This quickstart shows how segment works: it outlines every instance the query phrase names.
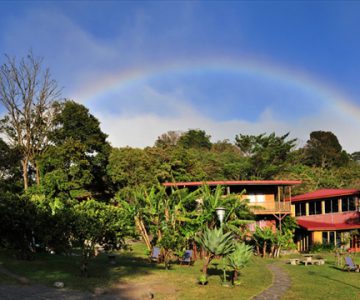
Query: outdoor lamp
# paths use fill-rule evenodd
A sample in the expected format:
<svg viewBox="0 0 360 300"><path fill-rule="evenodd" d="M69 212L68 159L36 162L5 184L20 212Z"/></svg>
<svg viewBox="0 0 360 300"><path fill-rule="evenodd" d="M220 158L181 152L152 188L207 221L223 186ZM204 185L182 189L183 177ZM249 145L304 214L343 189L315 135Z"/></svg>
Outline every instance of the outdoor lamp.
<svg viewBox="0 0 360 300"><path fill-rule="evenodd" d="M225 215L225 208L221 207L218 207L214 210L216 210L216 213L221 225L222 225Z"/></svg>

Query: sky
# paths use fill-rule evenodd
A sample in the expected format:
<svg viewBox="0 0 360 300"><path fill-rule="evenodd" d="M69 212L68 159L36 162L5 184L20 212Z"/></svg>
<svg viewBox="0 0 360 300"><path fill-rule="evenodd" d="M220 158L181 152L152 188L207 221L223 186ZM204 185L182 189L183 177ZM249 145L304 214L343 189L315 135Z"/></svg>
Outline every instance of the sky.
<svg viewBox="0 0 360 300"><path fill-rule="evenodd" d="M210 135L213 142L225 139L234 141L236 134L258 134L275 132L278 136L290 132L291 138L298 138L298 147L304 146L311 132L317 130L331 131L336 134L341 144L348 153L360 150L359 130L360 126L360 2L354 1L164 1L0 1L0 64L5 62L4 54L23 58L31 48L35 56L44 58L43 65L50 68L52 76L62 88L62 96L84 104L101 123L102 130L109 135L109 140L114 147L130 146L135 147L152 146L158 136L170 130L203 129Z"/></svg>

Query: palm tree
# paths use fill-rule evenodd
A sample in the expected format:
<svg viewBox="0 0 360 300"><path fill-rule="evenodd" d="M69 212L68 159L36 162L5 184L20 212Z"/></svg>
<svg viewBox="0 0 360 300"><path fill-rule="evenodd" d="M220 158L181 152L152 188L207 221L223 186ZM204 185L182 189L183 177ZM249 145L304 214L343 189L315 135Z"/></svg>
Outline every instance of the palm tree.
<svg viewBox="0 0 360 300"><path fill-rule="evenodd" d="M252 247L247 245L244 243L238 243L235 248L235 251L233 252L227 257L229 266L233 268L233 284L237 284L238 282L238 275L241 269L245 267L248 263L252 255Z"/></svg>
<svg viewBox="0 0 360 300"><path fill-rule="evenodd" d="M211 261L217 256L225 256L229 254L234 251L233 236L231 232L225 233L224 235L222 228L216 229L218 228L211 229L205 228L202 234L199 236L198 241L202 247L206 250L207 254L205 260L202 271L204 276L206 276L208 267Z"/></svg>

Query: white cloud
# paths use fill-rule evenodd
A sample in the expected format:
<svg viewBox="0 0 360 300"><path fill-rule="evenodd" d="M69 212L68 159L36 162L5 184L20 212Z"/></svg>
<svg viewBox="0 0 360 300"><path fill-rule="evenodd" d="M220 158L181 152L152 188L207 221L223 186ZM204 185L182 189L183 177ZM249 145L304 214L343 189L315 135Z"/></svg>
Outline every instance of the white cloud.
<svg viewBox="0 0 360 300"><path fill-rule="evenodd" d="M330 109L324 109L318 116L306 117L292 121L285 121L274 118L271 110L265 109L257 120L253 122L242 120L232 120L222 121L214 120L203 115L200 111L196 111L190 104L184 102L179 95L170 94L162 95L155 91L147 92L157 100L159 106L162 102L166 105L169 112L173 109L177 111L176 115L167 116L144 112L136 114L123 112L118 114L100 112L96 115L101 122L103 131L109 134L109 139L114 147L120 147L126 146L139 147L152 146L159 135L170 130L180 130L185 131L192 128L199 128L205 131L212 136L212 142L224 139L234 140L236 134L253 134L270 133L275 132L278 136L290 132L291 138L298 138L298 146L303 146L308 139L311 131L320 130L331 131L338 137L340 142L346 151L350 152L359 151L358 142L354 137L358 135L357 130L358 126L349 126L349 121Z"/></svg>

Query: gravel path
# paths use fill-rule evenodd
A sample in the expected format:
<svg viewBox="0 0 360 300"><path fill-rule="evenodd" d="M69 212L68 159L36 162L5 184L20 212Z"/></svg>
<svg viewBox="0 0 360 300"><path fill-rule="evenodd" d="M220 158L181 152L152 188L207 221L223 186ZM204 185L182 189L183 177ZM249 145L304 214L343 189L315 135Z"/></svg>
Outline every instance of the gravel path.
<svg viewBox="0 0 360 300"><path fill-rule="evenodd" d="M252 298L252 300L273 300L271 299L277 300L281 299L281 297L291 286L291 281L288 275L281 267L277 265L272 264L267 266L271 271L273 274L273 282L271 286L263 292L260 294Z"/></svg>

